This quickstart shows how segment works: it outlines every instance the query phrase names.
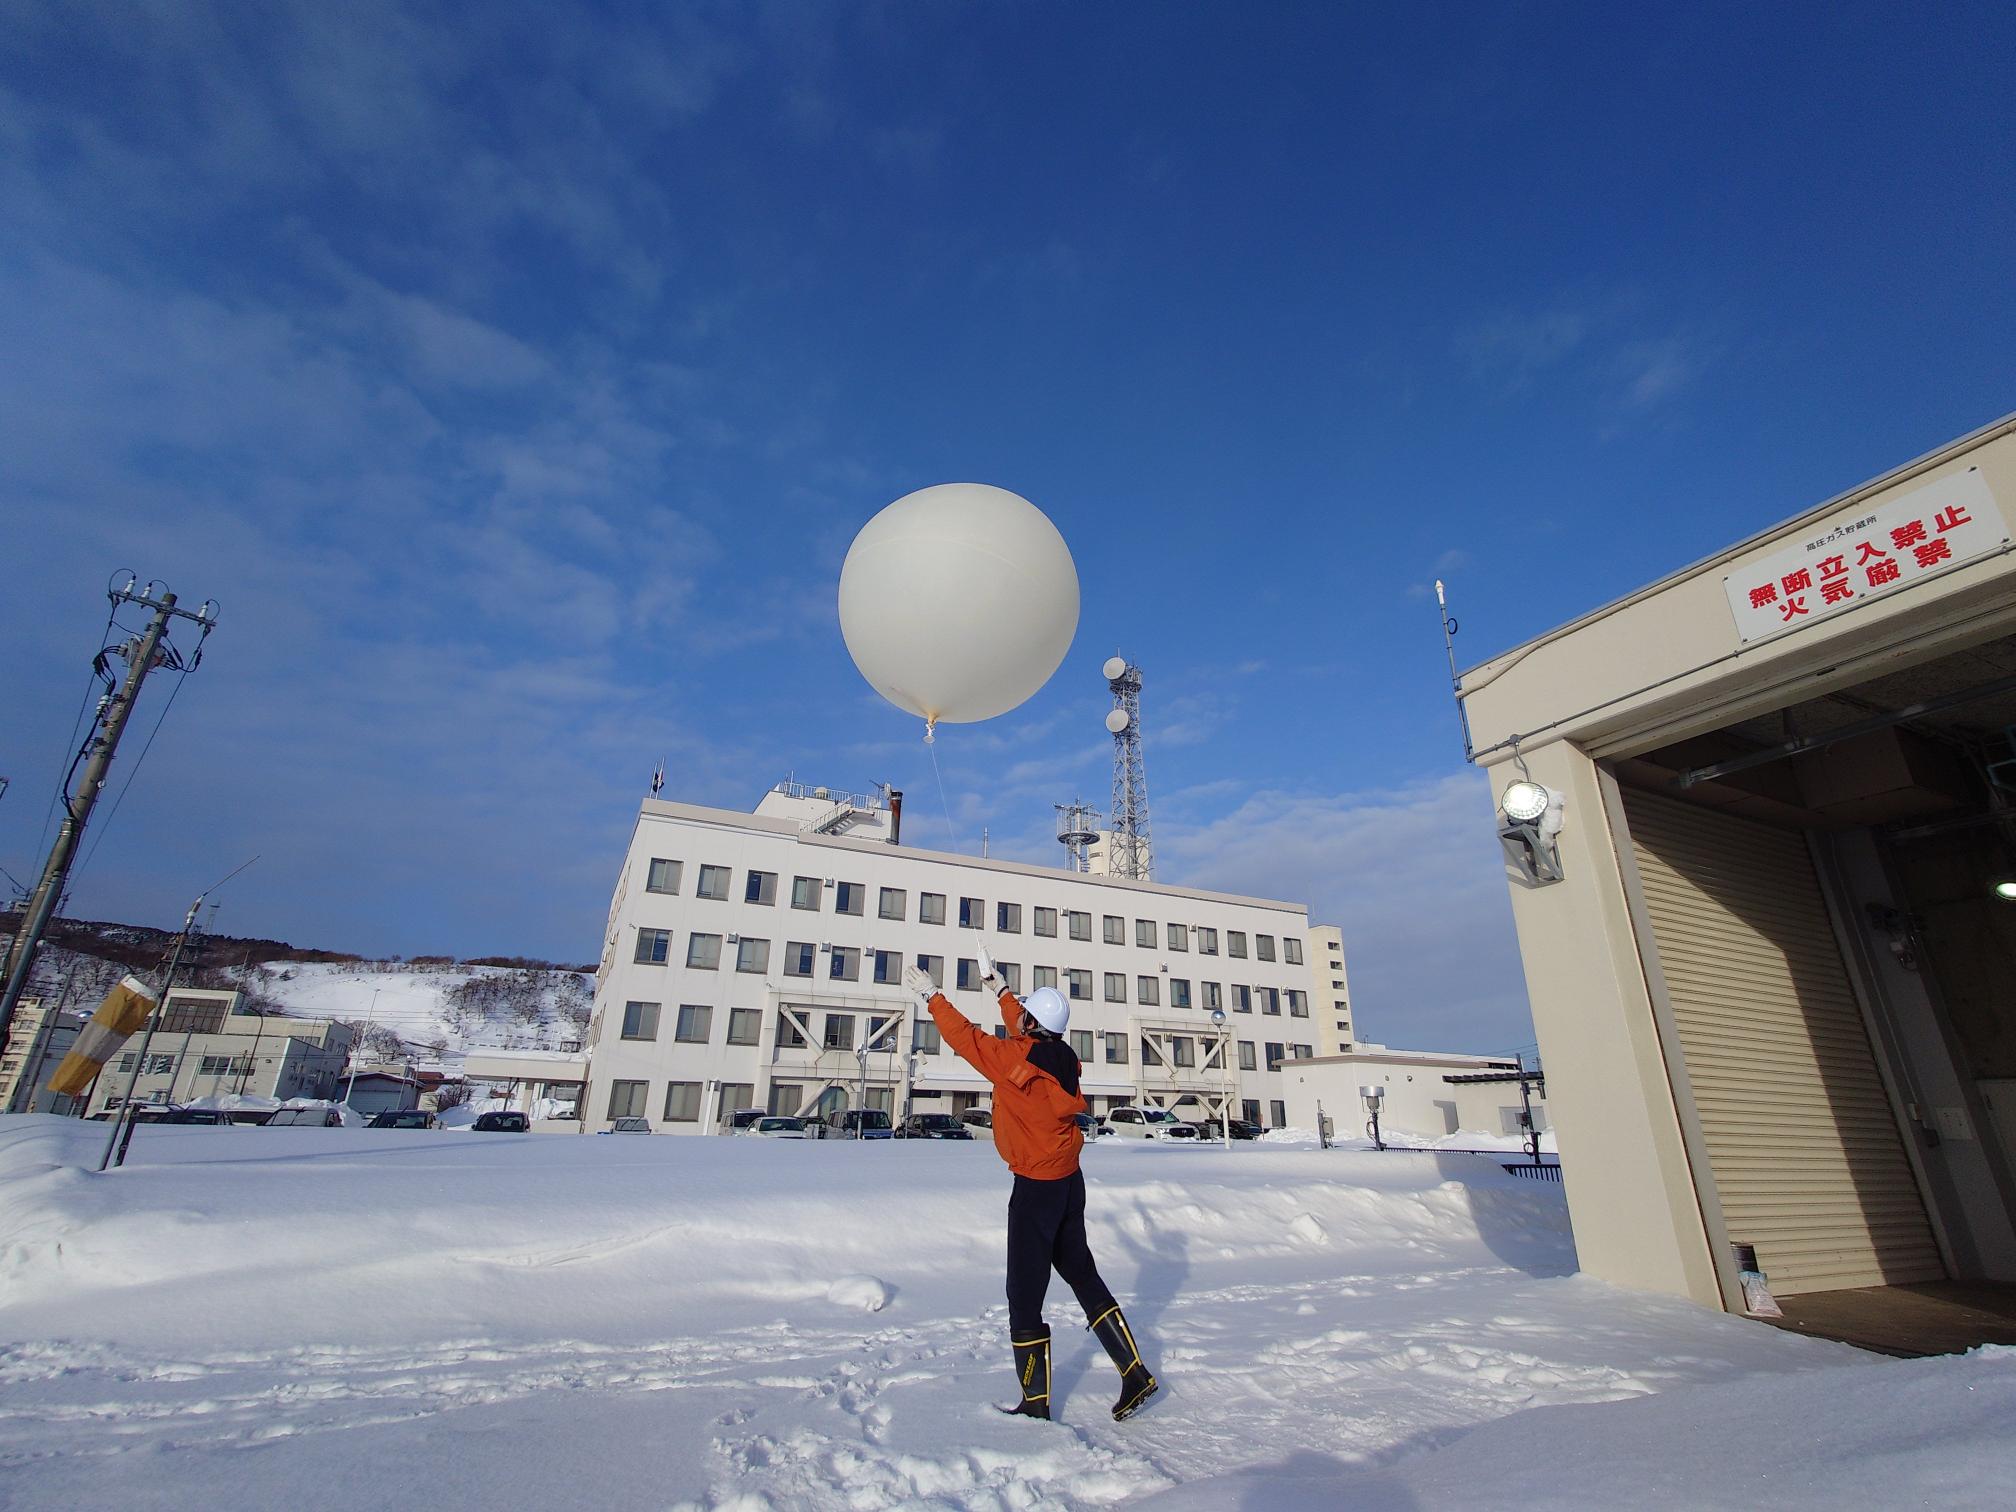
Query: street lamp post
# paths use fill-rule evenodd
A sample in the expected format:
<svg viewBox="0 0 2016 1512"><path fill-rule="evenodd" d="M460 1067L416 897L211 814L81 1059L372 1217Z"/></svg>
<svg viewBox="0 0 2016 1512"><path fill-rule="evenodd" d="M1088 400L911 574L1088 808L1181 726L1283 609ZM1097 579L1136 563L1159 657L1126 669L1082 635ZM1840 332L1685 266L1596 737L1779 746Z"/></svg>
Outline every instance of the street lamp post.
<svg viewBox="0 0 2016 1512"><path fill-rule="evenodd" d="M371 1004L367 1014L367 1025L363 1035L351 1051L351 1069L343 1101L346 1107L350 1105L356 1077L358 1072L360 1054L375 1023L375 1004L382 989L374 989Z"/></svg>
<svg viewBox="0 0 2016 1512"><path fill-rule="evenodd" d="M1221 1082L1224 1088L1224 1096L1221 1114L1221 1132L1224 1148L1229 1151L1231 1143L1230 1126L1233 1097L1233 1086L1230 1067L1230 1043L1226 1016L1222 1008L1212 1009L1211 1020L1219 1035Z"/></svg>

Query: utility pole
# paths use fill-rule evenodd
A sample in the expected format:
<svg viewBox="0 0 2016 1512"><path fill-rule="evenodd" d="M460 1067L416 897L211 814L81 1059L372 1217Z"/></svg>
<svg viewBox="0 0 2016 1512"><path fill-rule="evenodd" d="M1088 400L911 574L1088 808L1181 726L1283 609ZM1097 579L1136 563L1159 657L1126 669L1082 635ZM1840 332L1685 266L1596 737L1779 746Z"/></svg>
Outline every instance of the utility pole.
<svg viewBox="0 0 2016 1512"><path fill-rule="evenodd" d="M183 955L193 933L198 927L198 915L205 896L199 896L189 909L181 932L177 937L157 995L155 1012L149 1013L140 1045L135 1053L134 1069L128 1078L120 1107L115 1114L99 1170L104 1171L112 1162L116 1146L119 1165L123 1163L133 1130L133 1095L139 1078L145 1071L152 1039L157 1026L166 1014L170 992ZM170 1090L172 1097L173 1077L171 1073Z"/></svg>
<svg viewBox="0 0 2016 1512"><path fill-rule="evenodd" d="M4 986L0 986L0 1044L4 1042L18 1000L23 993L39 944L61 896L80 840L99 795L146 676L159 665L169 665L180 671L191 671L201 660L201 639L192 660L185 664L172 646L163 647L171 621L180 617L198 624L205 639L216 622L216 606L207 600L195 613L178 608L176 594L163 590L156 596L152 582L139 590L130 575L125 587L108 590L115 612L123 604L134 604L154 611L144 632L116 646L103 649L95 664L103 676L107 656L115 654L127 661L125 682L101 699L95 725L82 750L90 757L75 793L64 793L64 816L39 881L25 908L4 966Z"/></svg>

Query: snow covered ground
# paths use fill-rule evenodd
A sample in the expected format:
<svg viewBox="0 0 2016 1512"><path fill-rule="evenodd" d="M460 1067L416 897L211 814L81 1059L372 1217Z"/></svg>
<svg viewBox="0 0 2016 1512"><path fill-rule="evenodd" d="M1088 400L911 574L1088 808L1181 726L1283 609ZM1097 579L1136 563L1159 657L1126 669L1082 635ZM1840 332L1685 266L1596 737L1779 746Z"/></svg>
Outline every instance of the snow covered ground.
<svg viewBox="0 0 2016 1512"><path fill-rule="evenodd" d="M1116 1378L1061 1292L1051 1298L1059 1424L999 1418L984 1404L1011 1396L1000 1275L1006 1174L987 1143L860 1143L143 1126L125 1170L95 1174L102 1129L44 1117L0 1118L0 1503L145 1508L350 1508L365 1502L482 1507L947 1508L1257 1508L2006 1506L2016 1477L2016 1350L1897 1362L1577 1277L1559 1188L1511 1178L1480 1156L1245 1144L1227 1150L1106 1140L1088 1153L1093 1245L1165 1385L1160 1400L1124 1426L1107 1417Z"/></svg>
<svg viewBox="0 0 2016 1512"><path fill-rule="evenodd" d="M451 1059L471 1044L547 1047L581 1039L591 1001L591 979L574 973L462 965L346 962L273 964L256 969L258 992L283 1005L292 1016L337 1018L392 1031L414 1046L441 1045Z"/></svg>

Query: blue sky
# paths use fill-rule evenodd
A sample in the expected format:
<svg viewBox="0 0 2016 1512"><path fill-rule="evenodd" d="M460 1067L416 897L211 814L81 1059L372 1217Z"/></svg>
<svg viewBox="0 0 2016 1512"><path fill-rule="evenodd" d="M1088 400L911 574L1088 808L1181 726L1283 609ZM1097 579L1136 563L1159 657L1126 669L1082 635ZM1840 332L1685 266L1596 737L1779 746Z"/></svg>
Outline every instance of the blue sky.
<svg viewBox="0 0 2016 1512"><path fill-rule="evenodd" d="M1119 648L1141 664L1160 879L1301 899L1346 929L1362 1032L1398 1044L1494 1050L1532 1039L1483 779L1464 767L1428 581L1449 579L1467 665L2015 407L2008 8L816 4L8 7L0 21L0 690L0 866L29 881L115 567L223 602L221 626L72 891L73 914L171 924L193 894L256 852L260 863L222 893L218 928L370 952L522 953L591 960L636 802L663 757L669 796L745 808L776 778L906 788L917 840L1054 860L1050 805L1110 785L1100 661ZM958 478L1015 488L1057 521L1085 589L1079 639L1053 683L1016 714L942 736L949 826L913 721L877 700L848 663L833 605L840 558L861 522L905 491ZM114 794L170 688L149 688Z"/></svg>

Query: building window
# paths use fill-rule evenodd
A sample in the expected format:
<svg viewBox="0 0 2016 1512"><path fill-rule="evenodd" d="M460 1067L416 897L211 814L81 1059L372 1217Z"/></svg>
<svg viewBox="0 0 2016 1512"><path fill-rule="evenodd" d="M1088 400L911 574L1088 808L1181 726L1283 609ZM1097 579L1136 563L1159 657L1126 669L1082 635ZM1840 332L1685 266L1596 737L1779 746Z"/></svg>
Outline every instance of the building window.
<svg viewBox="0 0 2016 1512"><path fill-rule="evenodd" d="M1279 989L1271 987L1261 987L1257 989L1259 995L1261 1012L1267 1015L1279 1016L1281 1010Z"/></svg>
<svg viewBox="0 0 2016 1512"><path fill-rule="evenodd" d="M914 1047L919 1053L933 1055L941 1054L942 1046L942 1036L935 1022L923 1021L916 1024Z"/></svg>
<svg viewBox="0 0 2016 1512"><path fill-rule="evenodd" d="M1171 978L1169 1002L1172 1008L1185 1009L1192 1007L1191 994L1191 982L1187 979Z"/></svg>
<svg viewBox="0 0 2016 1512"><path fill-rule="evenodd" d="M1206 1012L1222 1009L1222 991L1219 982L1201 982L1202 997L1200 1006Z"/></svg>
<svg viewBox="0 0 2016 1512"><path fill-rule="evenodd" d="M844 947L834 947L830 953L829 980L856 982L859 978L861 953L858 948Z"/></svg>
<svg viewBox="0 0 2016 1512"><path fill-rule="evenodd" d="M679 1008L675 1040L681 1043L708 1043L711 1030L711 1006L683 1005Z"/></svg>
<svg viewBox="0 0 2016 1512"><path fill-rule="evenodd" d="M665 894L678 894L680 886L682 866L681 861L661 858L652 858L648 864L646 891Z"/></svg>
<svg viewBox="0 0 2016 1512"><path fill-rule="evenodd" d="M730 869L723 866L702 864L700 868L696 894L699 898L724 900L729 896Z"/></svg>
<svg viewBox="0 0 2016 1512"><path fill-rule="evenodd" d="M1127 999L1127 987L1125 973L1109 972L1104 974L1104 1000L1111 1003L1125 1003Z"/></svg>
<svg viewBox="0 0 2016 1512"><path fill-rule="evenodd" d="M907 910L907 891L902 889L883 887L879 891L878 917L884 920L901 921L906 920Z"/></svg>
<svg viewBox="0 0 2016 1512"><path fill-rule="evenodd" d="M158 1031L172 1033L201 1033L206 1034L223 1032L226 1004L170 997Z"/></svg>
<svg viewBox="0 0 2016 1512"><path fill-rule="evenodd" d="M698 1082L673 1082L668 1084L664 1108L664 1121L669 1122L697 1122L700 1116L702 1087Z"/></svg>
<svg viewBox="0 0 2016 1512"><path fill-rule="evenodd" d="M1276 958L1274 937L1266 934L1256 934L1254 938L1257 959L1264 962L1273 962Z"/></svg>
<svg viewBox="0 0 2016 1512"><path fill-rule="evenodd" d="M1283 937L1282 945L1285 963L1299 965L1304 963L1303 947L1301 940L1291 937Z"/></svg>
<svg viewBox="0 0 2016 1512"><path fill-rule="evenodd" d="M1057 935L1058 911L1054 908L1038 906L1034 909L1033 932L1036 936L1053 938Z"/></svg>
<svg viewBox="0 0 2016 1512"><path fill-rule="evenodd" d="M1066 917L1069 939L1088 943L1091 939L1091 916L1089 912L1075 911L1068 911Z"/></svg>
<svg viewBox="0 0 2016 1512"><path fill-rule="evenodd" d="M1173 952L1188 952L1188 931L1186 926L1170 922L1166 927L1167 948Z"/></svg>
<svg viewBox="0 0 2016 1512"><path fill-rule="evenodd" d="M1066 972L1066 976L1069 998L1076 1001L1090 1001L1092 996L1092 973L1087 970L1072 969Z"/></svg>
<svg viewBox="0 0 2016 1512"><path fill-rule="evenodd" d="M1234 984L1231 988L1233 1003L1233 1011L1237 1013L1252 1013L1251 991L1248 986L1241 984Z"/></svg>
<svg viewBox="0 0 2016 1512"><path fill-rule="evenodd" d="M736 968L738 972L760 974L768 971L770 943L768 939L757 939L745 936L738 943Z"/></svg>
<svg viewBox="0 0 2016 1512"><path fill-rule="evenodd" d="M621 1038L626 1040L652 1041L656 1039L661 1005L654 1002L630 1001L625 1003L622 1026Z"/></svg>
<svg viewBox="0 0 2016 1512"><path fill-rule="evenodd" d="M1256 1046L1254 1042L1241 1040L1238 1044L1239 1066L1241 1070L1251 1071L1257 1069Z"/></svg>
<svg viewBox="0 0 2016 1512"><path fill-rule="evenodd" d="M1167 1064L1162 1055L1148 1037L1144 1036L1140 1040L1140 1063L1145 1068Z"/></svg>
<svg viewBox="0 0 2016 1512"><path fill-rule="evenodd" d="M877 950L873 952L872 978L875 983L885 985L900 983L902 967L900 953L892 950Z"/></svg>
<svg viewBox="0 0 2016 1512"><path fill-rule="evenodd" d="M985 905L982 899L962 896L959 901L959 927L964 929L979 930L985 928Z"/></svg>
<svg viewBox="0 0 2016 1512"><path fill-rule="evenodd" d="M721 1090L721 1099L716 1117L725 1122L731 1112L747 1110L754 1105L755 1089L753 1084L723 1083Z"/></svg>
<svg viewBox="0 0 2016 1512"><path fill-rule="evenodd" d="M1290 1015L1298 1017L1308 1017L1309 1013L1306 993L1300 990L1288 989L1287 994L1288 1006Z"/></svg>
<svg viewBox="0 0 2016 1512"><path fill-rule="evenodd" d="M1241 931L1227 931L1227 953L1230 958L1243 959L1248 955L1246 934Z"/></svg>
<svg viewBox="0 0 2016 1512"><path fill-rule="evenodd" d="M997 961L996 966L1006 990L1019 994L1021 990L1021 969L1019 963Z"/></svg>
<svg viewBox="0 0 2016 1512"><path fill-rule="evenodd" d="M919 923L942 925L945 921L945 895L925 892L920 894Z"/></svg>
<svg viewBox="0 0 2016 1512"><path fill-rule="evenodd" d="M1265 1067L1269 1072L1278 1070L1280 1063L1284 1057L1283 1053L1284 1047L1280 1042L1266 1042L1264 1047Z"/></svg>
<svg viewBox="0 0 2016 1512"><path fill-rule="evenodd" d="M662 965L668 962L672 935L670 930L639 929L634 958L636 963Z"/></svg>
<svg viewBox="0 0 2016 1512"><path fill-rule="evenodd" d="M962 990L978 990L980 985L980 977L977 960L970 958L959 958L956 969L957 973L956 978L958 988Z"/></svg>
<svg viewBox="0 0 2016 1512"><path fill-rule="evenodd" d="M999 902L997 906L997 933L1019 933L1021 929L1022 910L1021 905L1007 902Z"/></svg>
<svg viewBox="0 0 2016 1512"><path fill-rule="evenodd" d="M768 1099L768 1113L773 1116L795 1116L801 1104L803 1087L798 1084L772 1082Z"/></svg>
<svg viewBox="0 0 2016 1512"><path fill-rule="evenodd" d="M1261 1107L1258 1099L1243 1099L1241 1104L1242 1110L1242 1116L1247 1122L1258 1125L1261 1120Z"/></svg>
<svg viewBox="0 0 2016 1512"><path fill-rule="evenodd" d="M1103 942L1110 945L1125 945L1125 919L1119 916L1103 916Z"/></svg>
<svg viewBox="0 0 2016 1512"><path fill-rule="evenodd" d="M854 1020L851 1014L828 1013L824 1017L824 1032L823 1045L826 1050L852 1050L854 1040Z"/></svg>
<svg viewBox="0 0 2016 1512"><path fill-rule="evenodd" d="M231 1058L227 1055L215 1055L205 1054L200 1057L198 1074L204 1076L219 1076L229 1074L231 1067Z"/></svg>
<svg viewBox="0 0 2016 1512"><path fill-rule="evenodd" d="M944 958L939 956L920 954L915 959L916 966L928 974L935 988L942 989L944 982Z"/></svg>
<svg viewBox="0 0 2016 1512"><path fill-rule="evenodd" d="M836 911L843 915L859 916L863 914L865 905L865 889L862 884L843 881L836 885Z"/></svg>
<svg viewBox="0 0 2016 1512"><path fill-rule="evenodd" d="M1032 968L1032 986L1037 989L1048 987L1055 989L1058 985L1058 967L1038 965Z"/></svg>
<svg viewBox="0 0 2016 1512"><path fill-rule="evenodd" d="M688 968L712 970L718 969L721 942L721 936L714 934L696 934L689 935L689 946L686 961Z"/></svg>
<svg viewBox="0 0 2016 1512"><path fill-rule="evenodd" d="M892 1033L885 1038L885 1032L890 1029L894 1021L890 1015L869 1015L867 1022L867 1034L862 1047L868 1051L893 1052L896 1048L895 1038Z"/></svg>
<svg viewBox="0 0 2016 1512"><path fill-rule="evenodd" d="M776 1043L779 1048L804 1048L807 1042L804 1034L790 1016L780 1010L778 1017L778 1030Z"/></svg>
<svg viewBox="0 0 2016 1512"><path fill-rule="evenodd" d="M1313 1059L1313 1047L1306 1044L1290 1044L1289 1049L1289 1059Z"/></svg>
<svg viewBox="0 0 2016 1512"><path fill-rule="evenodd" d="M787 942L785 949L783 972L786 977L809 977L813 975L816 952L816 948L811 942Z"/></svg>
<svg viewBox="0 0 2016 1512"><path fill-rule="evenodd" d="M1189 1036L1173 1036L1170 1042L1173 1066L1180 1068L1191 1068L1195 1065L1194 1042Z"/></svg>
<svg viewBox="0 0 2016 1512"><path fill-rule="evenodd" d="M817 877L795 876L793 883L791 905L794 909L817 911L821 907L822 883Z"/></svg>
<svg viewBox="0 0 2016 1512"><path fill-rule="evenodd" d="M729 1045L752 1046L759 1044L760 1032L760 1010L748 1008L731 1008L726 1041Z"/></svg>
<svg viewBox="0 0 2016 1512"><path fill-rule="evenodd" d="M1090 1030L1071 1030L1069 1034L1071 1048L1081 1063L1090 1060L1094 1054L1094 1036Z"/></svg>
<svg viewBox="0 0 2016 1512"><path fill-rule="evenodd" d="M745 902L759 905L774 906L776 894L777 874L751 870L747 875L745 883Z"/></svg>
<svg viewBox="0 0 2016 1512"><path fill-rule="evenodd" d="M1285 1103L1281 1100L1270 1100L1269 1105L1273 1128L1286 1128Z"/></svg>
<svg viewBox="0 0 2016 1512"><path fill-rule="evenodd" d="M649 1082L641 1080L614 1080L611 1084L608 1116L612 1119L620 1117L641 1116L645 1113Z"/></svg>
<svg viewBox="0 0 2016 1512"><path fill-rule="evenodd" d="M1108 1032L1104 1034L1104 1057L1107 1064L1127 1065L1127 1037L1124 1033Z"/></svg>
<svg viewBox="0 0 2016 1512"><path fill-rule="evenodd" d="M1195 930L1197 951L1202 955L1218 955L1218 931L1214 928L1200 927Z"/></svg>
<svg viewBox="0 0 2016 1512"><path fill-rule="evenodd" d="M1160 998L1159 979L1149 976L1138 976L1137 981L1137 1002L1142 1005L1159 1006Z"/></svg>
<svg viewBox="0 0 2016 1512"><path fill-rule="evenodd" d="M1157 939L1154 921L1138 919L1135 922L1135 943L1137 947L1154 949Z"/></svg>

